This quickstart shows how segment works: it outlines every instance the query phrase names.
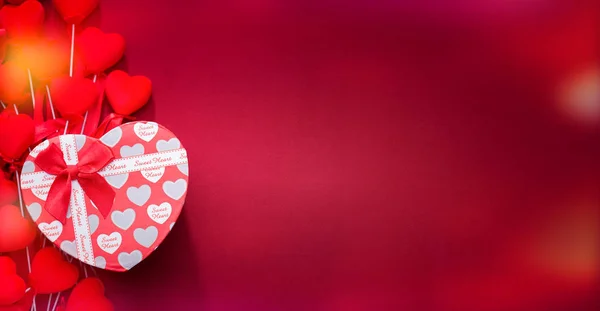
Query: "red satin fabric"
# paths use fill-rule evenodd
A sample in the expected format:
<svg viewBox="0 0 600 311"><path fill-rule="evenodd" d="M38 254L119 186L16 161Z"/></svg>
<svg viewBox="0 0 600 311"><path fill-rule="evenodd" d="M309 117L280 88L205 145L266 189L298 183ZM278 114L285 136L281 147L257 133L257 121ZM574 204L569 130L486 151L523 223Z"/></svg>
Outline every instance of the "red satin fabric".
<svg viewBox="0 0 600 311"><path fill-rule="evenodd" d="M106 133L116 127L122 124L125 120L132 121L136 119L135 117L117 114L118 113L111 113L107 116L106 116L102 123L97 127L96 132L91 136L98 138L102 137Z"/></svg>
<svg viewBox="0 0 600 311"><path fill-rule="evenodd" d="M72 180L77 180L88 197L93 202L104 217L108 215L114 202L115 192L102 176L100 176L97 172L109 163L114 157L110 148L97 141L93 143L85 146L78 154L79 158L78 164L69 166L65 163L61 149L56 144L50 144L50 146L39 154L35 161L40 168L47 173L52 175L56 175L56 178L50 189L45 207L48 212L59 221L65 224L72 189L71 184Z"/></svg>

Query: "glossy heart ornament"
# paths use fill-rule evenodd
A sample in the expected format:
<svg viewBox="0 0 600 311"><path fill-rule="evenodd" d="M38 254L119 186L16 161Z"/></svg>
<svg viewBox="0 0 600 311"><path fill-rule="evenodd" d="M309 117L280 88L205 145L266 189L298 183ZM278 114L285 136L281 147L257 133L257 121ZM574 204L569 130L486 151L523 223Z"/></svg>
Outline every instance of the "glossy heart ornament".
<svg viewBox="0 0 600 311"><path fill-rule="evenodd" d="M17 275L16 266L15 262L10 257L4 256L0 256L0 306L12 305L22 299L25 295L26 285L23 279Z"/></svg>
<svg viewBox="0 0 600 311"><path fill-rule="evenodd" d="M6 159L16 160L20 158L34 142L35 125L33 120L27 115L23 114L17 115L10 111L6 111L0 114L0 155Z"/></svg>
<svg viewBox="0 0 600 311"><path fill-rule="evenodd" d="M33 0L28 0L19 5L4 5L0 11L0 17L3 26L10 38L23 39L30 39L37 36L42 29L44 22L44 8L40 2Z"/></svg>
<svg viewBox="0 0 600 311"><path fill-rule="evenodd" d="M109 102L114 111L118 114L125 115L131 115L145 105L149 101L152 90L152 83L147 77L141 76L129 76L127 73L117 70L110 73L106 80L106 87L105 91Z"/></svg>
<svg viewBox="0 0 600 311"><path fill-rule="evenodd" d="M19 208L13 205L6 205L1 207L0 208L0 252L10 252L24 249L34 241L36 236L36 231L34 225L27 219L23 217Z"/></svg>
<svg viewBox="0 0 600 311"><path fill-rule="evenodd" d="M116 271L128 271L145 259L161 244L180 215L187 192L189 170L186 150L172 132L154 122L131 122L114 128L99 139L78 135L66 135L50 138L48 144L36 147L27 159L33 165L27 170L22 172L21 182L24 200L30 212L37 216L36 224L45 236L63 251L85 263L99 268ZM94 152L98 145L111 151L115 158L97 172L115 193L114 202L106 213L99 210L81 185L73 183L68 209L70 210L64 223L53 217L46 206L51 187L55 185L56 176L44 172L38 164L43 163L48 150L55 154L59 147L66 165L77 166L81 158L84 163L89 152ZM54 145L53 150L48 149L50 144Z"/></svg>
<svg viewBox="0 0 600 311"><path fill-rule="evenodd" d="M76 40L76 43L79 56L87 74L98 74L102 73L119 62L125 51L125 40L121 35L116 33L106 34L99 29L94 27L88 27L80 34Z"/></svg>
<svg viewBox="0 0 600 311"><path fill-rule="evenodd" d="M66 311L79 311L83 310L90 311L114 311L114 306L105 296L104 291L105 291L103 283L97 278L86 278L78 283L69 297L67 304Z"/></svg>
<svg viewBox="0 0 600 311"><path fill-rule="evenodd" d="M38 251L33 259L31 272L29 278L31 284L38 294L47 294L56 293L68 290L75 285L79 277L79 271L78 267L66 261L58 249L51 247L47 247Z"/></svg>
<svg viewBox="0 0 600 311"><path fill-rule="evenodd" d="M64 76L53 80L50 87L54 106L61 114L64 118L69 119L80 117L96 103L100 94L97 87L93 81L85 78L71 77Z"/></svg>
<svg viewBox="0 0 600 311"><path fill-rule="evenodd" d="M65 21L69 24L79 24L93 12L99 4L99 0L53 0L54 5L56 9Z"/></svg>

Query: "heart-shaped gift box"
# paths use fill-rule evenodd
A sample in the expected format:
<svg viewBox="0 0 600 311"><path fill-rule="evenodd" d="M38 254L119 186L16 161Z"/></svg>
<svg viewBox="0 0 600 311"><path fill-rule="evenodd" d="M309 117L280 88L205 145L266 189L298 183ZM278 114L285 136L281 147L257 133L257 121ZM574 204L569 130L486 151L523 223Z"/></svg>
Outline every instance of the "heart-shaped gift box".
<svg viewBox="0 0 600 311"><path fill-rule="evenodd" d="M116 127L99 139L78 135L63 135L49 139L32 150L23 167L21 174L21 183L24 201L31 216L45 236L63 251L85 263L103 269L115 271L127 271L149 256L167 236L181 212L186 197L189 171L186 151L172 132L153 122L133 122ZM84 166L104 154L108 150L114 158L100 165L93 174L84 175L89 169ZM52 188L64 188L68 183L69 189L64 210L56 209L59 195L65 193ZM98 180L91 182L83 176L96 176L108 189L97 186ZM99 189L104 189L107 194L98 196ZM107 197L111 198L106 209L106 201L98 208ZM47 168L59 167L58 173ZM79 168L80 172L73 173L73 168ZM52 153L59 158L48 157ZM109 192L113 192L114 200L110 196ZM70 176L67 183L65 177Z"/></svg>

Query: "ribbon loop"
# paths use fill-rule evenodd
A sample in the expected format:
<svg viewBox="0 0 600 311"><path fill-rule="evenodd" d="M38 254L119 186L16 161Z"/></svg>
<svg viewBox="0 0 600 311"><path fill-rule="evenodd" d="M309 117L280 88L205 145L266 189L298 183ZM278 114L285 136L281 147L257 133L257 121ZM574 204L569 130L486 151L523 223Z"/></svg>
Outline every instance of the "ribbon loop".
<svg viewBox="0 0 600 311"><path fill-rule="evenodd" d="M51 215L64 224L66 221L66 216L71 198L72 186L72 182L77 180L83 190L105 218L107 217L111 210L115 195L115 191L98 172L107 164L114 159L111 149L98 141L87 145L79 152L80 161L73 165L67 165L64 159L63 151L56 144L51 144L36 157L35 163L45 172L56 177L49 191L45 208Z"/></svg>

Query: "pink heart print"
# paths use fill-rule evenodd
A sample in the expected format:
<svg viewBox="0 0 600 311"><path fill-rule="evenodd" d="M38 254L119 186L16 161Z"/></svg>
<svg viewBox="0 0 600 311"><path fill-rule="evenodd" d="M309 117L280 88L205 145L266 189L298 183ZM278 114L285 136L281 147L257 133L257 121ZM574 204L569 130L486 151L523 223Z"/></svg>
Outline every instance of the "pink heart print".
<svg viewBox="0 0 600 311"><path fill-rule="evenodd" d="M41 170L35 163L35 158L51 144L56 144L63 152L65 161L69 166L77 163L77 154L86 144L90 144L98 139L81 135L64 135L53 138L37 146L28 156L21 174L21 183L24 201L30 214L43 234L63 251L85 263L103 269L115 271L128 271L150 255L163 241L169 233L181 213L187 193L189 178L189 169L186 151L177 137L163 126L153 122L134 122L115 127L98 140L112 149L115 159L98 172L115 191L116 197L109 215L105 219L75 180L72 184L72 192L67 219L64 224L57 220L46 211L45 205L49 190L55 177Z"/></svg>

